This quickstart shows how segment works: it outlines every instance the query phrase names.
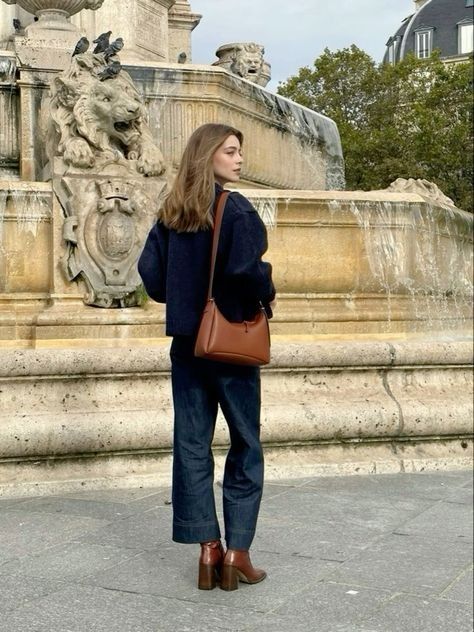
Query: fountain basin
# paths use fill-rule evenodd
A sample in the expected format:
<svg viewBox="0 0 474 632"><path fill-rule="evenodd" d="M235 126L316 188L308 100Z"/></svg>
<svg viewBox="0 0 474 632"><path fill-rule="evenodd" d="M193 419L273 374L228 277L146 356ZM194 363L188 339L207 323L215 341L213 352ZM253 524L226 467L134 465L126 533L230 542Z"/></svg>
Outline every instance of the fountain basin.
<svg viewBox="0 0 474 632"><path fill-rule="evenodd" d="M472 332L472 216L461 211L432 206L416 194L277 190L245 190L268 227L269 249L266 258L273 263L279 305L270 326L274 335L349 336L385 336L432 332L461 336ZM62 236L63 213L48 183L0 182L1 251L0 262L0 346L35 347L141 344L164 336L164 308L150 300L143 308L104 310L83 305L82 298L85 291L81 284L67 282L62 272L61 259L66 251Z"/></svg>

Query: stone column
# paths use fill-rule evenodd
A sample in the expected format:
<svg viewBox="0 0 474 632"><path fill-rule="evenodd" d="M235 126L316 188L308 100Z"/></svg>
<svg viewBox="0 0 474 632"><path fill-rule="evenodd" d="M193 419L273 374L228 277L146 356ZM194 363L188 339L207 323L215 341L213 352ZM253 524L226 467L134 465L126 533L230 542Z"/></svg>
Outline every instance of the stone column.
<svg viewBox="0 0 474 632"><path fill-rule="evenodd" d="M169 25L169 61L176 62L183 52L186 56L186 62L190 63L192 59L191 33L199 23L202 16L198 14L192 13L190 5L188 0L177 0L170 10L168 23Z"/></svg>

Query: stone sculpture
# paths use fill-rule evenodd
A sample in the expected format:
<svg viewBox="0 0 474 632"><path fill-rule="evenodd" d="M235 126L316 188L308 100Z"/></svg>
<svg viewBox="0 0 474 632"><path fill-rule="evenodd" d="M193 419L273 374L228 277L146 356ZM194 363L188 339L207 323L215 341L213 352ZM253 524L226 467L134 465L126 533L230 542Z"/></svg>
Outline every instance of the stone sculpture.
<svg viewBox="0 0 474 632"><path fill-rule="evenodd" d="M85 304L101 307L130 307L140 304L142 295L139 289L141 282L136 269L136 263L156 212L156 201L151 190L132 178L123 177L99 177L89 180L74 178L70 179L64 178L55 189L65 211L63 237L67 244L67 254L62 260L62 267L69 281L81 278L85 283L87 290L84 300Z"/></svg>
<svg viewBox="0 0 474 632"><path fill-rule="evenodd" d="M64 163L80 169L99 168L103 163L113 161L126 161L128 167L148 176L159 176L164 170L164 162L161 152L155 144L146 121L145 106L130 76L124 71L110 73L110 68L117 68L117 57L105 61L105 53L94 54L86 52L74 56L68 69L54 80L51 89L50 111L52 125L49 154L62 156Z"/></svg>
<svg viewBox="0 0 474 632"><path fill-rule="evenodd" d="M62 267L69 281L81 278L85 283L87 290L84 300L85 304L103 307L128 307L139 304L141 295L136 263L147 233L156 215L161 195L165 185L163 156L154 141L147 123L145 106L131 78L122 68L117 55L106 48L102 53L83 52L73 55L68 69L54 79L51 88L51 97L47 109L49 114L47 150L54 190L61 204L63 215L63 237L67 245Z"/></svg>
<svg viewBox="0 0 474 632"><path fill-rule="evenodd" d="M416 193L428 201L437 205L455 207L455 203L442 192L436 184L424 179L415 179L411 178L407 179L403 178L398 178L387 187L387 191L393 192Z"/></svg>
<svg viewBox="0 0 474 632"><path fill-rule="evenodd" d="M259 85L265 87L268 83L271 77L271 67L264 59L264 47L255 43L233 43L231 44L226 44L218 48L216 54L220 59L212 64L216 66L221 66L232 73Z"/></svg>

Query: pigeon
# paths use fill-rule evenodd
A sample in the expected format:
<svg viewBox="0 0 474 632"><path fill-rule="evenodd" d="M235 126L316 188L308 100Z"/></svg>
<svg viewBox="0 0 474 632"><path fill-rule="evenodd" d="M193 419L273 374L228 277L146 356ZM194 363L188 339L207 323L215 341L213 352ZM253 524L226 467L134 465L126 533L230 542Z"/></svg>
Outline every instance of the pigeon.
<svg viewBox="0 0 474 632"><path fill-rule="evenodd" d="M98 74L98 78L102 81L116 77L120 72L122 68L120 61L114 61L103 70L103 71Z"/></svg>
<svg viewBox="0 0 474 632"><path fill-rule="evenodd" d="M97 39L93 40L93 43L97 44L93 52L95 54L104 52L108 47L109 46L110 36L112 32L113 31L109 31L101 34Z"/></svg>
<svg viewBox="0 0 474 632"><path fill-rule="evenodd" d="M178 56L178 63L182 64L186 63L187 59L187 55L185 52L181 52Z"/></svg>
<svg viewBox="0 0 474 632"><path fill-rule="evenodd" d="M20 20L16 18L13 18L13 25L15 32L18 32L23 31L23 25L22 25Z"/></svg>
<svg viewBox="0 0 474 632"><path fill-rule="evenodd" d="M79 41L78 41L72 54L72 57L76 56L76 55L84 53L88 50L89 46L89 40L85 37L81 37Z"/></svg>
<svg viewBox="0 0 474 632"><path fill-rule="evenodd" d="M123 38L119 37L114 41L105 49L104 54L105 60L107 61L112 57L122 50L124 46L124 42Z"/></svg>

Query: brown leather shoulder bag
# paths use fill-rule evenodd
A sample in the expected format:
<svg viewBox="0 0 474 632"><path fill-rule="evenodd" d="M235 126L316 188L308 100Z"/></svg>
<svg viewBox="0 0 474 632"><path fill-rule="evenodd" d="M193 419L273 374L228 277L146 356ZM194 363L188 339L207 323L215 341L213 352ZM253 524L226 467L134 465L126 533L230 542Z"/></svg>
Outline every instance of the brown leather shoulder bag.
<svg viewBox="0 0 474 632"><path fill-rule="evenodd" d="M201 320L195 345L194 356L233 364L257 366L267 364L270 360L270 337L269 326L266 312L262 303L253 321L233 322L228 321L219 310L213 297L213 283L218 244L224 209L229 194L227 190L220 194L215 214L210 273L207 301Z"/></svg>

